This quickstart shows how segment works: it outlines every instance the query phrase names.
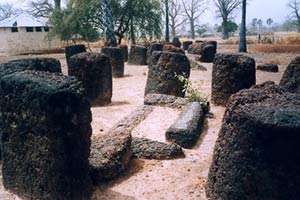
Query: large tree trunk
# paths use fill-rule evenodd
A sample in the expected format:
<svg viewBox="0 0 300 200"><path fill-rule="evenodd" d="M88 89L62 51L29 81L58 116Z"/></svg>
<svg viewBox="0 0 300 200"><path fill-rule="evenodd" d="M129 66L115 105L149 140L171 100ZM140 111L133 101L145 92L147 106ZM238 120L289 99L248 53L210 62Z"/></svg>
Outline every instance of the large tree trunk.
<svg viewBox="0 0 300 200"><path fill-rule="evenodd" d="M169 31L170 33L169 28L169 5L168 0L165 0L165 7L166 11L165 9L166 15L166 25L165 30L166 28L165 33L165 41L168 42L170 41L170 37L169 34L170 36Z"/></svg>
<svg viewBox="0 0 300 200"><path fill-rule="evenodd" d="M222 28L222 38L226 40L227 39L229 38L228 25L228 19L223 19Z"/></svg>
<svg viewBox="0 0 300 200"><path fill-rule="evenodd" d="M61 0L54 0L55 8L55 9L60 10L61 10Z"/></svg>
<svg viewBox="0 0 300 200"><path fill-rule="evenodd" d="M190 27L191 25L190 29L191 33L191 38L194 39L195 39L195 31L194 20L191 19L190 22Z"/></svg>
<svg viewBox="0 0 300 200"><path fill-rule="evenodd" d="M131 17L130 26L130 36L131 42L133 45L136 44L135 36L134 29L133 19Z"/></svg>
<svg viewBox="0 0 300 200"><path fill-rule="evenodd" d="M239 52L247 52L247 48L246 33L246 7L247 2L248 1L244 0L242 2L242 19L240 31L240 39Z"/></svg>

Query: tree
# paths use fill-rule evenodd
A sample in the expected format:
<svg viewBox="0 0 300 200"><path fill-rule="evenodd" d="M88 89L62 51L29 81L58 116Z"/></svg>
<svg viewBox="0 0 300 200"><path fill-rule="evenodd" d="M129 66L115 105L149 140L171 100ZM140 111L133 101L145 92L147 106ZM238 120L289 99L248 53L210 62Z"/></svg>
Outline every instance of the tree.
<svg viewBox="0 0 300 200"><path fill-rule="evenodd" d="M177 29L186 22L186 19L182 18L181 15L182 11L180 2L177 0L171 0L170 3L170 7L169 12L170 20L171 34L173 38L176 37L177 33Z"/></svg>
<svg viewBox="0 0 300 200"><path fill-rule="evenodd" d="M229 23L230 19L231 18L234 11L235 10L240 7L241 1L239 0L215 0L215 5L216 3L217 9L218 17L222 18L222 31L223 39L228 39L229 37L229 30L228 30L232 24Z"/></svg>
<svg viewBox="0 0 300 200"><path fill-rule="evenodd" d="M2 21L6 19L11 17L12 16L18 13L18 10L14 9L12 5L10 4L0 4L0 21Z"/></svg>
<svg viewBox="0 0 300 200"><path fill-rule="evenodd" d="M300 0L290 0L289 4L288 2L288 6L291 10L291 11L290 15L291 19L295 21L295 24L297 28L298 32L300 32Z"/></svg>
<svg viewBox="0 0 300 200"><path fill-rule="evenodd" d="M170 32L169 29L169 0L164 0L165 4L165 15L166 19L164 20L166 20L165 24L166 22L165 27L165 41L168 42L170 41L169 32Z"/></svg>
<svg viewBox="0 0 300 200"><path fill-rule="evenodd" d="M226 26L227 26L228 35L231 35L229 34L233 33L238 30L238 25L234 22L230 20L228 21ZM223 28L224 26L222 25L218 27L218 32L223 32Z"/></svg>
<svg viewBox="0 0 300 200"><path fill-rule="evenodd" d="M207 9L207 4L206 0L182 0L185 16L189 22L190 24L190 28L191 38L194 39L195 39L195 28L196 22L199 18Z"/></svg>
<svg viewBox="0 0 300 200"><path fill-rule="evenodd" d="M247 9L246 11L247 5L247 0L242 0L242 17L240 31L240 37L239 52L247 52L247 48L246 33L246 15Z"/></svg>
<svg viewBox="0 0 300 200"><path fill-rule="evenodd" d="M103 0L103 4L102 4L104 12L104 16L103 25L105 27L106 43L109 46L113 46L113 47L117 46L117 41L115 36L114 27L112 12L111 6L108 0ZM98 17L100 17L99 15Z"/></svg>
<svg viewBox="0 0 300 200"><path fill-rule="evenodd" d="M37 18L50 18L54 10L61 10L61 0L54 0L54 4L48 0L36 0L30 2L30 8L28 11L28 13Z"/></svg>
<svg viewBox="0 0 300 200"><path fill-rule="evenodd" d="M268 26L271 26L273 23L274 22L272 18L268 18L266 22Z"/></svg>

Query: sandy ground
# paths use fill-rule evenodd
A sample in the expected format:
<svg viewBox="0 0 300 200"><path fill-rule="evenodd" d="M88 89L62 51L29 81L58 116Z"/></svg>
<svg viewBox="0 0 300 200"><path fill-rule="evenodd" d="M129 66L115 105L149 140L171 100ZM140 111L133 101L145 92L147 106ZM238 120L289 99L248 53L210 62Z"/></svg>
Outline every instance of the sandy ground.
<svg viewBox="0 0 300 200"><path fill-rule="evenodd" d="M129 199L146 200L158 199L173 200L200 200L206 200L204 188L209 168L212 158L213 150L217 135L220 128L225 108L212 105L210 110L213 114L213 118L208 118L205 123L205 128L201 136L197 145L191 150L184 150L186 157L182 159L164 161L148 160L136 160L132 161L132 166L126 175L115 181L108 184L99 186L94 195L94 199L125 200ZM113 102L110 106L104 107L92 107L93 119L92 125L93 129L93 134L105 133L116 123L121 119L143 103L143 97L147 74L147 66L126 65L125 78L113 79ZM142 137L146 137L151 139L165 142L164 134L167 128L172 124L180 112L175 109L156 107L150 115L133 130L133 136ZM280 73L272 73L257 71L257 84L270 80L278 83L287 65L295 55L291 54L251 54L256 60L258 64L275 60L280 66ZM191 79L196 87L206 95L210 97L212 64L203 64L207 71L192 70ZM0 183L0 199L7 200L17 199L16 197L10 194L3 189L2 183ZM63 70L66 75L66 66L63 54L52 54L51 57L55 57L60 59L63 65ZM232 49L222 45L218 52L232 52ZM3 62L14 57L0 57L0 62Z"/></svg>

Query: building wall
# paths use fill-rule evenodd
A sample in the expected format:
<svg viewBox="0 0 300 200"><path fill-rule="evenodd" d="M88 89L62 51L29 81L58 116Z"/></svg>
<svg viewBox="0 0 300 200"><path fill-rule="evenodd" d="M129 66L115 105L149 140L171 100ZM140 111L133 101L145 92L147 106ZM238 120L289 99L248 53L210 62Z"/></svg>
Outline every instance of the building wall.
<svg viewBox="0 0 300 200"><path fill-rule="evenodd" d="M13 32L12 33L11 28L2 28L4 27L0 28L0 52L10 54L15 54L30 53L43 50L48 50L60 47L61 46L61 42L57 39L50 39L48 36L48 32L45 32L43 28L41 32L36 32L34 27L34 32L27 32L25 27L18 27L18 32Z"/></svg>

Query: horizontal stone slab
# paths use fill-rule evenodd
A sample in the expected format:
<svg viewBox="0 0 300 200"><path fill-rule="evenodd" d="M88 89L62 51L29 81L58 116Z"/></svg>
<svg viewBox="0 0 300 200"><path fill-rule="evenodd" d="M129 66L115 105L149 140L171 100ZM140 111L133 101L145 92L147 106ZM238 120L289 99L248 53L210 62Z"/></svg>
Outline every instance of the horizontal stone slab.
<svg viewBox="0 0 300 200"><path fill-rule="evenodd" d="M200 103L198 102L192 102L187 105L182 112L179 117L176 121L166 132L166 139L171 142L173 142L179 145L184 148L192 148L196 143L201 133L205 116L205 112L204 112Z"/></svg>

